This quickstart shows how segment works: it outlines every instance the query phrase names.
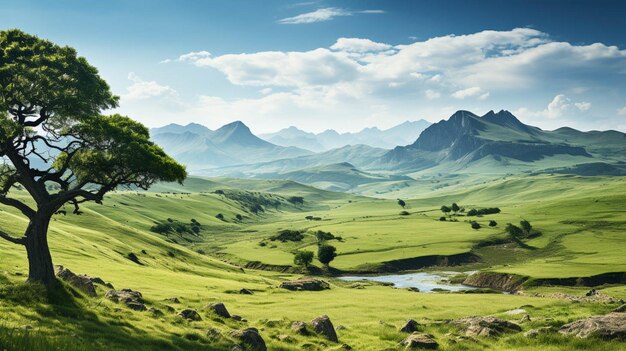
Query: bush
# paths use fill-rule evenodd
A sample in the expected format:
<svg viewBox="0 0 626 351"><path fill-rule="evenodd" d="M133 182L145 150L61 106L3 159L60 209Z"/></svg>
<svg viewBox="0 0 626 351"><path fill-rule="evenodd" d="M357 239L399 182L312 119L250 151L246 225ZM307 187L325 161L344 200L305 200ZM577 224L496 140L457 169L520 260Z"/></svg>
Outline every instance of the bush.
<svg viewBox="0 0 626 351"><path fill-rule="evenodd" d="M490 214L497 214L501 212L502 211L498 208L488 208L478 209L478 210L474 208L467 212L467 216L478 216Z"/></svg>
<svg viewBox="0 0 626 351"><path fill-rule="evenodd" d="M441 221L446 221L446 217L444 216L443 216L438 219Z"/></svg>
<svg viewBox="0 0 626 351"><path fill-rule="evenodd" d="M473 229L477 230L481 228L481 225L477 222L475 221L470 222L471 224L472 229Z"/></svg>
<svg viewBox="0 0 626 351"><path fill-rule="evenodd" d="M304 204L304 200L303 197L297 196L292 196L288 198L287 201L295 205L302 205Z"/></svg>
<svg viewBox="0 0 626 351"><path fill-rule="evenodd" d="M267 246L267 243L262 241L260 243L259 241L259 246L263 247Z"/></svg>
<svg viewBox="0 0 626 351"><path fill-rule="evenodd" d="M523 230L520 228L510 223L508 223L505 229L508 234L514 238L518 239L519 238L523 236Z"/></svg>
<svg viewBox="0 0 626 351"><path fill-rule="evenodd" d="M335 247L330 245L320 245L318 249L318 260L323 264L327 266L329 266L330 262L333 261L336 256L337 256Z"/></svg>
<svg viewBox="0 0 626 351"><path fill-rule="evenodd" d="M243 216L240 214L236 214L236 219L240 221L243 220Z"/></svg>
<svg viewBox="0 0 626 351"><path fill-rule="evenodd" d="M294 258L294 263L297 265L302 265L306 267L310 266L309 265L312 261L314 257L314 253L311 251L299 251L295 253Z"/></svg>
<svg viewBox="0 0 626 351"><path fill-rule="evenodd" d="M532 225L527 220L523 220L519 222L522 229L527 235L531 233L532 229Z"/></svg>
<svg viewBox="0 0 626 351"><path fill-rule="evenodd" d="M403 208L405 208L406 204L406 202L404 200L398 199L398 205L402 207Z"/></svg>
<svg viewBox="0 0 626 351"><path fill-rule="evenodd" d="M291 241L295 242L300 241L304 238L303 232L302 231L292 230L281 230L277 235L270 237L270 240L274 241L278 240L282 242Z"/></svg>
<svg viewBox="0 0 626 351"><path fill-rule="evenodd" d="M218 213L215 217L218 219L223 221L224 219L224 215L220 213Z"/></svg>
<svg viewBox="0 0 626 351"><path fill-rule="evenodd" d="M494 220L490 220L489 222L489 226L492 227L493 227L497 226L497 222Z"/></svg>
<svg viewBox="0 0 626 351"><path fill-rule="evenodd" d="M410 215L410 213L406 211L401 211L400 214L401 216L405 216Z"/></svg>
<svg viewBox="0 0 626 351"><path fill-rule="evenodd" d="M317 231L315 234L316 237L319 243L324 241L336 239L336 238L332 233L328 232L321 231Z"/></svg>

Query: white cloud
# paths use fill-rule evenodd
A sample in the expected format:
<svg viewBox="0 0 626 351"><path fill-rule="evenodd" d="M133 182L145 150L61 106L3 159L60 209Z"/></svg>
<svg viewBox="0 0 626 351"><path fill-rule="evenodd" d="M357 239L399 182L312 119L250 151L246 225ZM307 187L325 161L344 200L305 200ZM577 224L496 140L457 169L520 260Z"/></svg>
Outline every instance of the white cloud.
<svg viewBox="0 0 626 351"><path fill-rule="evenodd" d="M425 91L425 95L427 99L432 100L437 99L441 97L441 93L438 92L430 89L429 89Z"/></svg>
<svg viewBox="0 0 626 351"><path fill-rule="evenodd" d="M376 9L368 10L355 11L339 8L330 7L328 8L323 8L310 12L291 17L285 18L278 21L278 23L285 24L306 24L320 22L329 21L337 17L350 16L354 14L382 14L386 11Z"/></svg>
<svg viewBox="0 0 626 351"><path fill-rule="evenodd" d="M381 51L390 49L392 46L388 44L380 43L368 39L354 38L339 38L336 43L329 47L334 50L350 52L355 52L359 53L375 51Z"/></svg>
<svg viewBox="0 0 626 351"><path fill-rule="evenodd" d="M485 92L479 87L471 87L465 89L459 90L451 94L451 96L457 99L464 99L467 97L479 97L480 99L484 99L488 97L489 96L489 92Z"/></svg>
<svg viewBox="0 0 626 351"><path fill-rule="evenodd" d="M285 18L278 21L279 23L284 24L304 24L320 22L332 20L333 18L341 16L349 16L353 14L351 12L344 9L338 8L322 8L315 11L298 15L297 16Z"/></svg>
<svg viewBox="0 0 626 351"><path fill-rule="evenodd" d="M625 107L619 108L617 111L618 115L622 115L620 116L626 115L626 105Z"/></svg>
<svg viewBox="0 0 626 351"><path fill-rule="evenodd" d="M178 93L173 89L168 86L159 84L155 81L145 81L138 76L134 72L130 72L127 77L132 83L127 89L127 93L121 96L124 100L142 100L157 97L169 96L170 97L177 97Z"/></svg>
<svg viewBox="0 0 626 351"><path fill-rule="evenodd" d="M575 107L579 109L581 111L586 111L590 109L592 105L590 102L577 102L573 104L575 105Z"/></svg>

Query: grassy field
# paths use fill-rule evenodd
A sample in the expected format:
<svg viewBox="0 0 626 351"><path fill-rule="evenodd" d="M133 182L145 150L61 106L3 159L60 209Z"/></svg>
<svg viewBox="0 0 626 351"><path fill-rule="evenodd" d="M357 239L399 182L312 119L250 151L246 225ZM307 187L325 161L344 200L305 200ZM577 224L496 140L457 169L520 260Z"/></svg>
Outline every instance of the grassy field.
<svg viewBox="0 0 626 351"><path fill-rule="evenodd" d="M292 292L277 288L280 282L299 275L238 268L221 259L242 263L254 261L277 265L292 265L294 250L317 249L312 231L323 230L341 236L343 241L329 241L338 248L339 255L330 266L347 271L404 258L474 252L482 257L482 262L458 268L462 270L479 269L521 274L535 278L575 277L626 271L624 257L626 218L626 182L624 178L555 176L544 175L531 177L507 177L465 188L438 190L426 196L407 199L409 216L402 216L395 199L385 200L321 191L291 182L191 178L185 187L162 183L149 192L119 192L109 195L103 205L87 204L82 215L55 216L51 225L50 243L55 264L109 281L117 288L129 288L143 292L147 305L165 311L168 304L178 311L187 307L201 310L202 322L186 322L171 312L156 318L149 313L131 311L103 298L105 289L100 287L96 298L86 297L70 288L49 292L21 284L28 269L23 248L0 240L0 350L229 350L228 336L215 341L206 336L210 327L224 332L249 325L259 328L270 350L340 349L319 337L296 336L289 329L292 320L308 320L327 313L335 325L345 327L338 331L340 341L358 350L394 349L403 336L396 330L408 317L424 324L423 331L433 334L444 350L622 350L624 343L577 339L553 334L530 340L519 334L453 345L446 333L457 332L452 326L430 322L472 315L493 315L516 321L520 318L503 312L523 306L534 320L523 325L524 330L545 325L559 325L586 316L608 312L616 306L591 303L571 303L562 299L498 294L416 293L371 283L359 290L351 284L329 278L332 289L320 292ZM481 240L503 236L506 222L518 223L524 217L543 234L526 242L527 248L507 246L472 249ZM500 207L503 213L476 218L484 227L474 231L461 215L456 222L441 222L439 207L454 201L465 207ZM158 234L149 230L153 225L168 219L187 223L194 219L203 227L198 235ZM0 228L17 235L27 226L23 218L9 208L0 208ZM223 301L231 313L243 316L249 323L218 319L201 308L213 301ZM303 242L272 242L268 238L282 229L307 230ZM250 209L250 198L276 201L280 204L255 214ZM626 288L622 285L601 286L601 291L619 298L626 298ZM589 288L579 287L534 288L582 295ZM285 200L294 195L305 197L305 205L294 205ZM237 294L242 287L255 291L253 295ZM499 222L496 228L485 227L490 218ZM181 304L165 302L165 298L179 297ZM128 259L128 253L135 253L141 265ZM308 215L322 217L320 221L305 220ZM290 335L286 342L279 335Z"/></svg>

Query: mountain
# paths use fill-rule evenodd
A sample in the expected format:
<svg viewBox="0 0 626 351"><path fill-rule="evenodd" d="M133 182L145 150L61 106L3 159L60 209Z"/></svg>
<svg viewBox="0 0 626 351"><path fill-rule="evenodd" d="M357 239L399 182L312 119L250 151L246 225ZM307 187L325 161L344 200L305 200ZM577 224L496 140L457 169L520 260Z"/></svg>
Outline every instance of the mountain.
<svg viewBox="0 0 626 351"><path fill-rule="evenodd" d="M281 146L293 146L302 148L317 152L330 150L343 147L347 145L354 145L361 144L373 147L390 149L398 145L405 145L414 142L421 132L431 124L423 119L417 121L407 121L399 125L385 130L381 130L376 127L366 128L356 133L339 133L332 129L316 134L303 131L295 127L286 128L274 133L260 135L263 139Z"/></svg>
<svg viewBox="0 0 626 351"><path fill-rule="evenodd" d="M284 158L290 158L312 154L310 151L294 147L286 147L278 146L256 137L243 122L237 121L223 126L217 130L213 131L199 124L189 124L184 126L172 124L159 128L155 128L150 131L152 140L163 148L178 161L186 165L190 171L209 168L276 160Z"/></svg>
<svg viewBox="0 0 626 351"><path fill-rule="evenodd" d="M511 160L520 163L531 163L552 157L565 157L579 163L593 162L621 155L626 151L626 135L617 131L595 132L583 132L568 128L563 128L553 131L545 131L536 127L525 125L509 112L503 110L499 112L490 111L482 117L467 111L460 110L453 114L449 119L438 122L425 129L416 141L410 145L397 147L385 154L379 162L379 167L389 169L420 170L447 163L466 165L489 157L497 162Z"/></svg>

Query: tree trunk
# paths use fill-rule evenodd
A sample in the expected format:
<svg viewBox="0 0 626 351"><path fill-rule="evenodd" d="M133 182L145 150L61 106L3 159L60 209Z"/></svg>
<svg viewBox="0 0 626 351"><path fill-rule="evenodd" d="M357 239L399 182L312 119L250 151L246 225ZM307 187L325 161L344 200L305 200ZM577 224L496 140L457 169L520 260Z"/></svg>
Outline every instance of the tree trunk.
<svg viewBox="0 0 626 351"><path fill-rule="evenodd" d="M56 280L47 238L49 223L51 216L47 215L43 215L38 213L30 222L26 232L26 241L25 245L29 263L29 271L28 282L33 283L41 283L48 286L54 284Z"/></svg>

